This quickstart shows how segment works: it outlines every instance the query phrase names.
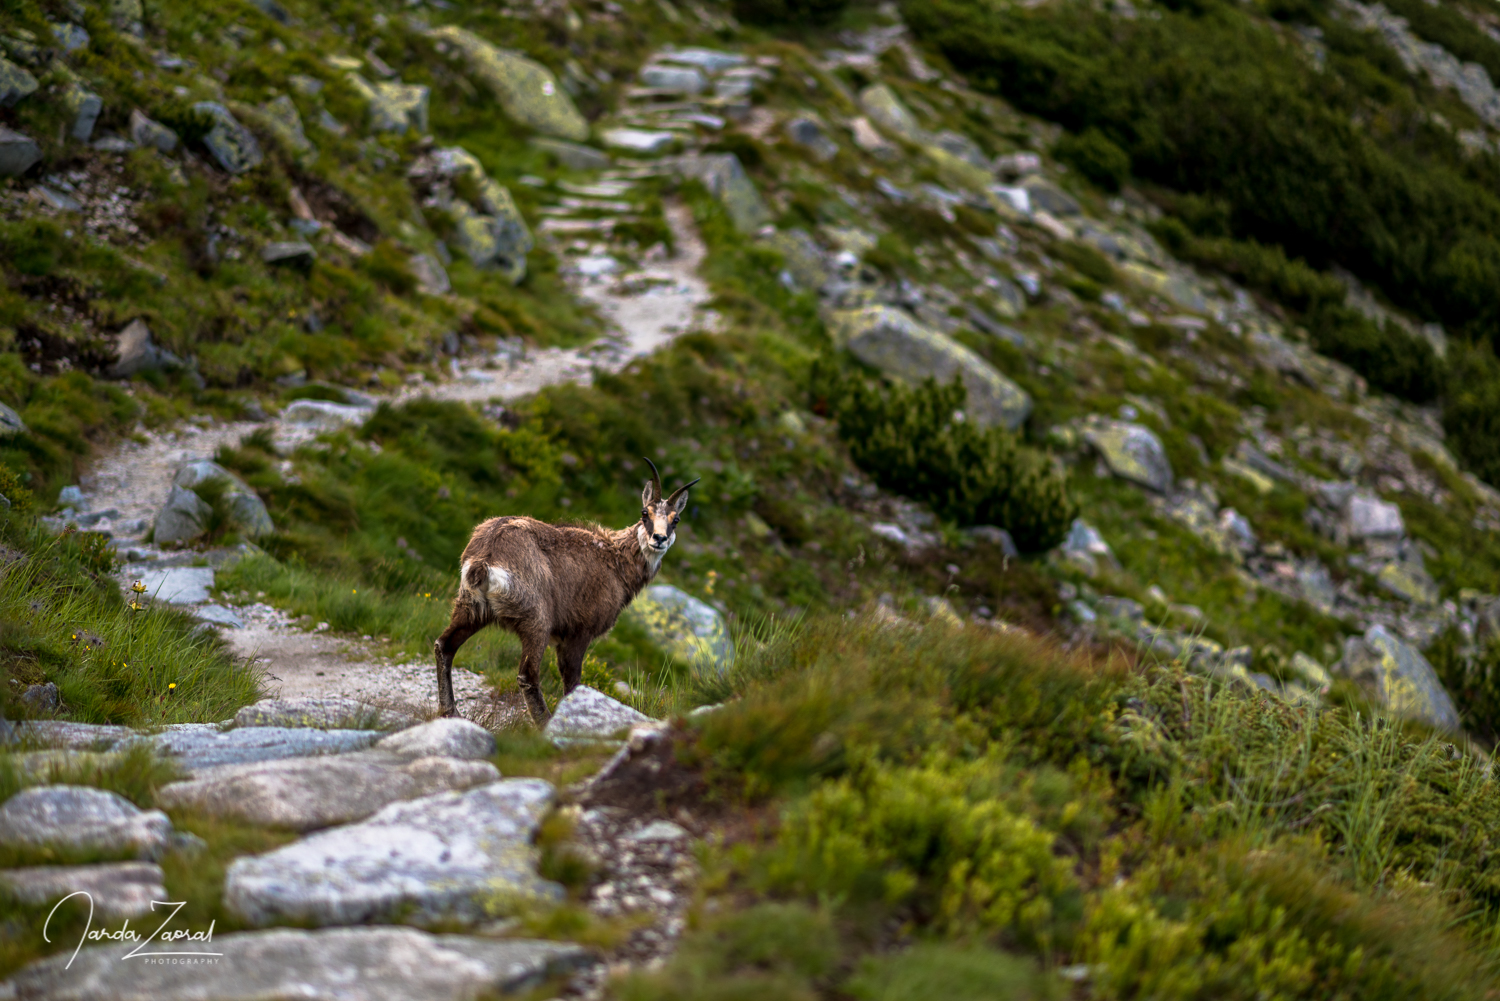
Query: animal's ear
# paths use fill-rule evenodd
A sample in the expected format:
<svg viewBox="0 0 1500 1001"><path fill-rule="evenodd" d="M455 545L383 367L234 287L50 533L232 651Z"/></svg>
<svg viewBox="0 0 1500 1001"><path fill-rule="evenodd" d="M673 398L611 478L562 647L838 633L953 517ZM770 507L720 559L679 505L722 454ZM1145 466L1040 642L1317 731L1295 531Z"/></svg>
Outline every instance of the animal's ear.
<svg viewBox="0 0 1500 1001"><path fill-rule="evenodd" d="M700 478L678 488L667 500L668 505L679 515L685 510L688 501L690 488L700 482Z"/></svg>

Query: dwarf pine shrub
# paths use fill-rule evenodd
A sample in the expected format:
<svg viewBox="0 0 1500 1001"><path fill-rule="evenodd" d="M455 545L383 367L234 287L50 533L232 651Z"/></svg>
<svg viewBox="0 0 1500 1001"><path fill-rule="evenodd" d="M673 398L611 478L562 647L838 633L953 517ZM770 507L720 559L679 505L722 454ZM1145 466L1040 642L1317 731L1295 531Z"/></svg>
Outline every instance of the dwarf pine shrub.
<svg viewBox="0 0 1500 1001"><path fill-rule="evenodd" d="M1054 467L1045 454L1021 445L1015 435L999 427L984 428L962 418L968 392L958 380L944 386L930 379L914 390L899 386L877 386L861 378L815 374L815 392L838 421L840 438L848 445L853 461L883 487L931 505L939 515L964 525L990 524L1007 529L1022 552L1042 552L1060 543L1078 510L1067 489L1066 476Z"/></svg>

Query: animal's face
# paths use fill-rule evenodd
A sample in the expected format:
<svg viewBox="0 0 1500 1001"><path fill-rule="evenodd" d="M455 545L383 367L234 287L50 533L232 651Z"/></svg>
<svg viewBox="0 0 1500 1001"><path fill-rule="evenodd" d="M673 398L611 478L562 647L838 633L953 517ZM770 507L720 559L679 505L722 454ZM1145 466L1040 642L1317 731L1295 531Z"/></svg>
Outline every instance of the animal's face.
<svg viewBox="0 0 1500 1001"><path fill-rule="evenodd" d="M643 494L643 506L641 514L642 538L643 548L655 554L664 554L674 542L676 529L688 500L687 490L679 491L669 498L652 497L653 489L649 484Z"/></svg>

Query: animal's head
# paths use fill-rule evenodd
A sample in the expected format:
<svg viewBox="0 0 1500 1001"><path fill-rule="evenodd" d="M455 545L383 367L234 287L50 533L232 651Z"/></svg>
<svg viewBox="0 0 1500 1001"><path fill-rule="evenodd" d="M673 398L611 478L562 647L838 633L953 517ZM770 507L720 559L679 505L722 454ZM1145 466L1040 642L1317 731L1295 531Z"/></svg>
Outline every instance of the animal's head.
<svg viewBox="0 0 1500 1001"><path fill-rule="evenodd" d="M675 540L676 527L687 505L690 488L698 483L699 478L679 487L669 496L664 497L659 472L648 457L645 462L651 467L653 475L643 488L641 522L638 532L643 552L658 559L669 549Z"/></svg>

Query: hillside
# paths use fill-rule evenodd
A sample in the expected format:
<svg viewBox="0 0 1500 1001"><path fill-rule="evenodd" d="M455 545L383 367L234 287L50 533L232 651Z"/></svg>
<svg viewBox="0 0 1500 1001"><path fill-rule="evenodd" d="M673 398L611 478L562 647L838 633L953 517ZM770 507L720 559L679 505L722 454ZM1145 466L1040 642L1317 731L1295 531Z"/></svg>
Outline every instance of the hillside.
<svg viewBox="0 0 1500 1001"><path fill-rule="evenodd" d="M171 0L0 4L0 893L0 990L21 997L309 997L926 998L1491 997L1500 881L1489 839L1500 812L1491 756L1500 734L1500 313L1500 9L1487 0L922 3L242 0L205 9ZM520 643L490 629L457 653L458 720L439 719L431 664L471 528L497 513L622 527L637 519L647 458L669 489L700 476L657 580L590 649L580 689L566 698L550 652L542 676L551 723L531 719L514 676ZM66 966L90 913L59 898L83 887L102 921L152 921L149 900L182 900L181 927L216 929L224 963L131 967L122 945L88 945Z"/></svg>

